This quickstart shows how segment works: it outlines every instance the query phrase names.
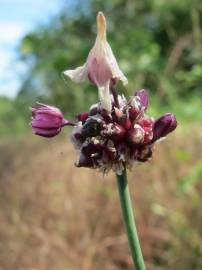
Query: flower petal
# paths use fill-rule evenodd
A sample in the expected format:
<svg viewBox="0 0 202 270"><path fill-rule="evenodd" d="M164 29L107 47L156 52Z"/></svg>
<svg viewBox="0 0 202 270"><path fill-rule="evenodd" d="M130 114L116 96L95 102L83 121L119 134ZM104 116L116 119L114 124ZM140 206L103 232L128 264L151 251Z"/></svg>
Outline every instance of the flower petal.
<svg viewBox="0 0 202 270"><path fill-rule="evenodd" d="M108 79L110 81L115 80L115 82L121 80L125 86L129 82L122 72L119 67L115 57L109 44L106 39L106 21L103 13L99 12L97 16L97 22L98 32L97 37L95 43L88 56L86 63L87 68L88 72L88 76L90 80L93 84L101 85L102 86L107 83Z"/></svg>
<svg viewBox="0 0 202 270"><path fill-rule="evenodd" d="M134 96L139 97L140 104L144 111L147 109L148 105L148 92L144 89L142 89L134 93Z"/></svg>
<svg viewBox="0 0 202 270"><path fill-rule="evenodd" d="M88 60L88 77L91 82L95 85L100 86L102 86L108 83L110 80L112 76L111 70L103 57L97 58L92 54Z"/></svg>
<svg viewBox="0 0 202 270"><path fill-rule="evenodd" d="M63 72L63 74L71 78L72 80L73 81L77 83L83 82L87 77L87 73L86 66L84 63L84 65L72 70L68 70Z"/></svg>
<svg viewBox="0 0 202 270"><path fill-rule="evenodd" d="M126 77L125 77L123 73L120 69L117 62L115 57L110 46L108 42L106 42L105 47L105 54L106 60L108 63L110 69L112 73L112 78L114 79L121 80L124 86L125 85L129 82L128 81Z"/></svg>

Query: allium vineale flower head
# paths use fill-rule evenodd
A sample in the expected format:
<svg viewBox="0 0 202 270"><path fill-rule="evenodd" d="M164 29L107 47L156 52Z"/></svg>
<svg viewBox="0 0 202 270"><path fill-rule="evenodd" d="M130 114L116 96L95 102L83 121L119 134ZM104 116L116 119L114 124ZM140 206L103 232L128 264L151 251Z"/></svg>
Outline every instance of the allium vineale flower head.
<svg viewBox="0 0 202 270"><path fill-rule="evenodd" d="M58 134L63 126L70 125L74 126L71 139L78 153L78 159L75 164L78 167L84 167L98 169L104 173L106 173L111 169L118 174L122 173L125 167L130 169L134 163L148 161L152 156L154 145L159 139L166 136L176 128L177 124L176 117L170 113L165 114L156 120L147 115L146 111L148 106L148 92L143 89L136 92L127 100L123 95L118 95L116 91L116 84L120 79L125 85L128 81L120 69L106 38L106 22L103 13L99 12L97 16L97 20L98 32L94 47L91 50L84 65L73 70L68 70L63 73L70 77L74 82L79 83L87 79L98 88L99 98L99 102L91 106L88 112L84 112L77 115L77 120L73 123L64 119L63 115L60 110L54 107L46 105L41 105L37 108L32 108L32 112L33 118L31 123L35 134L46 137L52 137Z"/></svg>
<svg viewBox="0 0 202 270"><path fill-rule="evenodd" d="M176 128L177 124L175 116L169 113L164 115L156 120L148 116L146 113L148 102L148 93L144 90L137 91L127 102L125 96L117 96L117 102L115 102L115 97L111 95L112 108L111 112L106 111L101 105L101 103L97 103L91 107L88 113L82 113L78 115L78 121L73 130L72 135L72 141L79 154L79 157L76 163L76 167L85 167L98 169L104 173L108 172L111 169L118 174L121 174L125 166L130 169L135 162L144 162L148 160L152 157L153 147L156 141L165 136Z"/></svg>

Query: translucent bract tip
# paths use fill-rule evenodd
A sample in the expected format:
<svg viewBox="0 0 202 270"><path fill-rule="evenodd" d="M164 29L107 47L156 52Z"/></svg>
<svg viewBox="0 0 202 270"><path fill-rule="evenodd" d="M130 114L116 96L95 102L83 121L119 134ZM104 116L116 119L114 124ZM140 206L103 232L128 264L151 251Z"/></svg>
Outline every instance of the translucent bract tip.
<svg viewBox="0 0 202 270"><path fill-rule="evenodd" d="M101 39L105 39L106 37L106 20L104 15L103 12L98 12L97 17L97 23L98 35Z"/></svg>

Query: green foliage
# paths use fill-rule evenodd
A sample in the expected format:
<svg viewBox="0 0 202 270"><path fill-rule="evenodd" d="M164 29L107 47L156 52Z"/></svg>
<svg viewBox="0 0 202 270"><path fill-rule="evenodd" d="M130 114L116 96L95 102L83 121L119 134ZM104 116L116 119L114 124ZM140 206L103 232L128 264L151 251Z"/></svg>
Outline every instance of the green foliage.
<svg viewBox="0 0 202 270"><path fill-rule="evenodd" d="M0 137L5 136L16 136L19 134L20 134L24 133L28 126L29 121L27 121L26 123L25 118L21 112L19 111L15 105L15 101L11 100L8 98L4 97L0 97L0 120L1 118L0 125Z"/></svg>
<svg viewBox="0 0 202 270"><path fill-rule="evenodd" d="M194 188L197 184L198 183L201 181L202 177L202 161L199 161L198 163L193 166L187 176L182 179L179 185L180 191L184 192L184 193L188 192Z"/></svg>

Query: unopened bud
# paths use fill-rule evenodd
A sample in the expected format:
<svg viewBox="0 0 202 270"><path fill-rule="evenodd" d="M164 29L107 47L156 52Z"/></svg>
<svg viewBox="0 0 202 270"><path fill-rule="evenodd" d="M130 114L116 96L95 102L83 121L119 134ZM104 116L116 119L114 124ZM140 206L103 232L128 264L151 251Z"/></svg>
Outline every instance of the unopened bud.
<svg viewBox="0 0 202 270"><path fill-rule="evenodd" d="M175 115L171 114L172 113L167 113L158 119L154 122L153 131L153 137L152 142L153 142L159 139L159 138L164 137L171 132L177 127L177 121Z"/></svg>
<svg viewBox="0 0 202 270"><path fill-rule="evenodd" d="M121 124L126 130L129 130L132 126L132 124L128 117L124 117L123 119L122 117Z"/></svg>
<svg viewBox="0 0 202 270"><path fill-rule="evenodd" d="M37 135L45 137L53 137L60 133L62 127L66 125L73 125L69 121L65 120L62 113L58 108L51 106L39 103L37 108L35 107L31 108L32 114L32 118L31 125L34 133Z"/></svg>
<svg viewBox="0 0 202 270"><path fill-rule="evenodd" d="M121 141L123 138L126 132L126 131L121 125L117 124L116 123L113 127L112 131L112 135L111 136L114 140L119 141Z"/></svg>

